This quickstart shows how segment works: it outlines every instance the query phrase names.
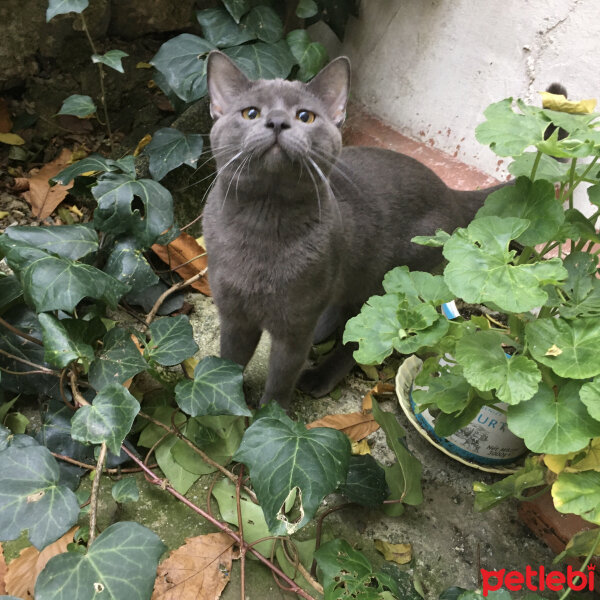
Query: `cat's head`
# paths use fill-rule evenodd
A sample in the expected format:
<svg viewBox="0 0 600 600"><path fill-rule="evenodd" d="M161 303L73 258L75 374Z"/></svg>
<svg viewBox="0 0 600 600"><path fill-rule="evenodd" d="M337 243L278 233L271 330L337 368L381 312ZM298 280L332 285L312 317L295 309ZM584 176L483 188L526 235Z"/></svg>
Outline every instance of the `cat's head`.
<svg viewBox="0 0 600 600"><path fill-rule="evenodd" d="M313 162L325 173L329 172L331 165L341 150L341 137L340 128L344 120L350 80L350 66L347 58L341 56L330 63L308 83L278 79L252 81L223 53L214 50L208 57L207 74L212 116L215 121L211 133L211 144L219 169L231 161L231 166L238 166L244 158L249 158L253 173L289 173L304 169L314 170ZM237 159L231 159L241 152Z"/></svg>

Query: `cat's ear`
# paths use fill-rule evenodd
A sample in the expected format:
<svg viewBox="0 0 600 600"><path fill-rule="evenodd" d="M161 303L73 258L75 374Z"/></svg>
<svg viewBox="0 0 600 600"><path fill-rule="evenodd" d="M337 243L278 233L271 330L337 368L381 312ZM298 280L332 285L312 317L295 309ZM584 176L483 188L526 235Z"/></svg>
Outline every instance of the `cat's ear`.
<svg viewBox="0 0 600 600"><path fill-rule="evenodd" d="M251 83L244 73L224 54L218 51L211 51L207 60L207 82L210 99L210 108L211 116L216 119L223 115L227 111L229 103L239 99L240 94L247 90Z"/></svg>
<svg viewBox="0 0 600 600"><path fill-rule="evenodd" d="M329 117L338 127L342 125L344 121L346 112L346 103L348 98L349 92L351 70L350 69L350 62L347 57L343 56L335 59L322 69L307 85L309 91L322 100L326 107Z"/></svg>

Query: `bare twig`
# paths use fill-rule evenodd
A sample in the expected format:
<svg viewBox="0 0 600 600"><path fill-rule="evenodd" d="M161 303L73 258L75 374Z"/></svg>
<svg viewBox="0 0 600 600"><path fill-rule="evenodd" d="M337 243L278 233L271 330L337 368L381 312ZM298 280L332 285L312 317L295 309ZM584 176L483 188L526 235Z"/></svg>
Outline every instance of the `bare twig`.
<svg viewBox="0 0 600 600"><path fill-rule="evenodd" d="M52 375L60 378L60 373L51 369L50 369L14 355L0 349L0 353L10 359L28 365L45 374Z"/></svg>
<svg viewBox="0 0 600 600"><path fill-rule="evenodd" d="M71 390L74 399L79 406L85 406L90 404L82 395L79 391L78 388L77 371L73 368L70 369L69 375Z"/></svg>
<svg viewBox="0 0 600 600"><path fill-rule="evenodd" d="M146 318L146 326L149 326L153 320L160 307L166 298L173 293L183 288L193 284L206 274L208 268L206 268L192 277L186 280L173 285L173 286L161 294L148 314Z"/></svg>
<svg viewBox="0 0 600 600"><path fill-rule="evenodd" d="M240 549L240 596L241 600L245 600L245 562L247 549L244 545L243 523L241 505L241 489L244 469L243 464L240 464L240 472L237 479L236 486L236 504L238 520L238 532L242 545Z"/></svg>
<svg viewBox="0 0 600 600"><path fill-rule="evenodd" d="M315 550L319 550L321 538L323 522L326 517L334 512L348 507L354 504L350 502L334 506L321 514L317 522L316 531L316 539ZM311 577L316 577L316 571L317 565L316 560L313 560L310 573Z"/></svg>
<svg viewBox="0 0 600 600"><path fill-rule="evenodd" d="M41 346L44 344L38 339L22 331L16 327L12 325L0 317L0 325L1 325L16 335L22 338Z"/></svg>
<svg viewBox="0 0 600 600"><path fill-rule="evenodd" d="M95 538L98 503L98 496L103 467L106 456L107 450L106 442L102 442L96 468L95 476L93 481L90 499L90 519L89 540L88 547L92 544Z"/></svg>
<svg viewBox="0 0 600 600"><path fill-rule="evenodd" d="M62 455L54 452L50 452L55 458L74 465L89 470L93 470L97 469L97 465L93 465L81 462L68 456ZM142 468L137 467L131 468L104 468L103 472L107 474L114 474L125 473L123 474L142 472ZM148 468L158 468L157 463L152 465L148 465Z"/></svg>

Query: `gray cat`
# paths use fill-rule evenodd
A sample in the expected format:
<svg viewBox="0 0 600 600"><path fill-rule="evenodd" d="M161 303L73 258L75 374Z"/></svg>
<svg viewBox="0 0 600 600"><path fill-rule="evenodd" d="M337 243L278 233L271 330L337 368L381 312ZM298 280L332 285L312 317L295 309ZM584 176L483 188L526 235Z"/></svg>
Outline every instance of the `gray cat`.
<svg viewBox="0 0 600 600"><path fill-rule="evenodd" d="M345 56L332 61L309 84L278 79L250 81L223 53L213 52L208 57L208 84L214 121L210 141L219 171L203 212L203 225L208 257L210 283L221 321L221 356L245 366L253 354L263 329L269 331L272 341L268 377L261 405L274 399L287 409L295 386L317 397L327 394L353 367L353 344L339 345L317 368L303 371L312 344L336 333L340 339L346 320L358 313L369 296L383 292L381 284L385 272L401 264L416 270L429 270L442 261L439 250L410 243L412 236L433 234L438 227L450 232L470 221L490 190L463 192L449 189L432 171L411 157L381 149L361 147L342 148L340 129L344 121L350 81L350 64Z"/></svg>

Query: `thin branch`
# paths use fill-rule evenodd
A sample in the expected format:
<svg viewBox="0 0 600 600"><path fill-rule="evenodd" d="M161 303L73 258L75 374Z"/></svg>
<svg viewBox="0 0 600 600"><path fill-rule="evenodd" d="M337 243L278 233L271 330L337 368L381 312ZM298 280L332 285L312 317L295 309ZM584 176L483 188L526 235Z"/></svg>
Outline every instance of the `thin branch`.
<svg viewBox="0 0 600 600"><path fill-rule="evenodd" d="M145 322L148 327L153 320L160 307L168 296L177 291L194 283L206 274L208 268L206 268L192 277L186 280L173 285L173 286L161 294L148 314Z"/></svg>
<svg viewBox="0 0 600 600"><path fill-rule="evenodd" d="M16 327L12 325L0 317L0 325L4 326L5 328L9 330L16 335L40 346L44 346L43 345L42 341L22 331Z"/></svg>
<svg viewBox="0 0 600 600"><path fill-rule="evenodd" d="M243 520L241 506L241 488L243 476L243 464L240 464L240 472L237 479L236 486L236 504L238 520L238 533L242 544L240 548L240 596L241 600L245 600L246 597L245 592L245 562L247 549L244 545Z"/></svg>
<svg viewBox="0 0 600 600"><path fill-rule="evenodd" d="M74 465L89 470L93 470L97 469L97 465L93 465L81 462L68 456L62 455L54 452L50 452L55 458ZM143 470L137 466L133 468L104 468L102 473L111 474L117 474L124 473L124 474L141 472ZM157 463L152 465L148 465L148 468L158 468Z"/></svg>
<svg viewBox="0 0 600 600"><path fill-rule="evenodd" d="M122 444L121 449L130 456L135 463L142 467L150 478L152 483L167 491L195 512L207 520L222 532L230 536L240 547L253 554L256 558L287 583L290 587L290 591L307 600L316 600L314 597L307 593L273 563L241 539L238 534L225 524L219 521L197 506L146 467L138 457L126 447Z"/></svg>
<svg viewBox="0 0 600 600"><path fill-rule="evenodd" d="M106 442L102 442L96 468L95 476L93 481L90 499L90 523L88 548L92 544L95 538L98 503L98 497L101 477L105 459L106 458L107 448Z"/></svg>
<svg viewBox="0 0 600 600"><path fill-rule="evenodd" d="M60 378L60 373L51 369L50 369L14 355L0 349L0 354L5 356L10 359L25 364L34 368L46 374L55 376Z"/></svg>
<svg viewBox="0 0 600 600"><path fill-rule="evenodd" d="M79 391L77 385L78 383L76 370L72 368L70 371L69 376L71 387L72 395L76 402L80 406L85 406L90 404L82 395Z"/></svg>

